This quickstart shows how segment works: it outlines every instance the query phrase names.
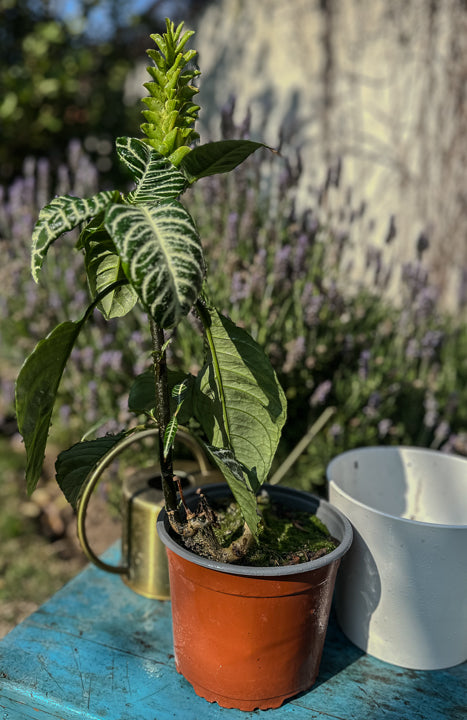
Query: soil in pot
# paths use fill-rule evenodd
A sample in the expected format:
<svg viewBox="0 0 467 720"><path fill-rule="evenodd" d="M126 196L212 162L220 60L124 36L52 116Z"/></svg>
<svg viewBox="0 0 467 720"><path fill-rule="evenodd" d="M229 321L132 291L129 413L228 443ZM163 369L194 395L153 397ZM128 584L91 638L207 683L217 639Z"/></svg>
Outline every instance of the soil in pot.
<svg viewBox="0 0 467 720"><path fill-rule="evenodd" d="M274 502L265 490L258 499L258 507L261 517L259 544L254 544L243 557L238 560L237 565L260 567L272 567L294 565L317 559L333 551L340 542L332 538L326 525L314 514L285 507L280 503ZM241 535L243 527L243 520L237 504L230 499L217 499L211 508L217 519L212 529L221 547L226 547ZM204 556L203 545L191 545L190 550Z"/></svg>

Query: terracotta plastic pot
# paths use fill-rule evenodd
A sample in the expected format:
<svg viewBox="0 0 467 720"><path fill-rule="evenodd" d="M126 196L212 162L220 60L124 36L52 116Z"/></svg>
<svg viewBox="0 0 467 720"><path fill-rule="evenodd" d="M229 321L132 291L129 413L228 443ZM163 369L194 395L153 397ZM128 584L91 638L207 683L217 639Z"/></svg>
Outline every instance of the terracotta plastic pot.
<svg viewBox="0 0 467 720"><path fill-rule="evenodd" d="M330 501L348 517L354 527L354 542L342 565L336 587L336 608L339 624L349 639L360 648L379 659L407 668L423 670L443 669L467 660L467 459L424 448L398 447L371 447L349 451L334 458L327 469Z"/></svg>
<svg viewBox="0 0 467 720"><path fill-rule="evenodd" d="M181 547L173 537L164 510L160 514L157 525L160 539L167 546L172 603L175 660L177 669L193 686L197 694L224 707L246 710L280 707L284 700L310 688L317 677L322 653L336 575L341 558L353 542L350 522L328 503L306 493L286 488L271 486L269 490L273 499L288 507L316 513L340 544L333 552L317 560L294 566L267 568L247 567L214 562L200 557ZM228 490L224 484L205 488L206 497L213 499L227 496ZM196 495L186 494L190 505L196 504Z"/></svg>

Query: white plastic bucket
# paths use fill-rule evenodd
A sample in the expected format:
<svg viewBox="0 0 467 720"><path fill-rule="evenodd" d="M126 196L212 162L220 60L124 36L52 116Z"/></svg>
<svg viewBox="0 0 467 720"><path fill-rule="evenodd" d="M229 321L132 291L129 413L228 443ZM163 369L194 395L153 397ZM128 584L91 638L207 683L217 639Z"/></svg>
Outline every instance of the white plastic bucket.
<svg viewBox="0 0 467 720"><path fill-rule="evenodd" d="M327 468L330 501L348 517L354 528L353 546L342 561L336 584L336 609L339 624L349 639L361 649L382 660L407 668L429 670L450 667L467 660L467 459L427 449L404 447L371 447L349 451L334 458Z"/></svg>

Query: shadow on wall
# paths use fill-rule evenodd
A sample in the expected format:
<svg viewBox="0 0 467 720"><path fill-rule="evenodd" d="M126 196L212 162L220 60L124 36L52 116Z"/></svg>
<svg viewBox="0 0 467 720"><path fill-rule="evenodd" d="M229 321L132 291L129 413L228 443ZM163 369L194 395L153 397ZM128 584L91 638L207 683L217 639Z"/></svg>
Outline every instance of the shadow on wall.
<svg viewBox="0 0 467 720"><path fill-rule="evenodd" d="M306 156L305 169L308 179L325 174L326 168L340 157L343 164L340 204L350 188L372 208L374 232L372 242L384 249L385 261L403 263L415 259L417 238L422 236L427 244L427 258L445 306L458 308L467 271L467 216L465 212L467 145L465 141L466 96L464 90L467 67L467 6L457 0L435 3L407 0L403 14L383 0L329 0L322 2L267 0L257 4L240 0L219 0L198 17L196 39L203 70L200 83L204 111L199 125L209 137L219 132L209 124L213 108L223 107L232 92L237 98L237 115L243 118L249 106L252 116L252 136L260 135L269 144L276 145L281 126L288 128L295 147L302 147ZM400 244L386 243L389 220L395 234L404 241ZM355 231L356 248L369 236ZM356 276L363 270L361 263L355 270ZM449 236L449 254L444 250Z"/></svg>

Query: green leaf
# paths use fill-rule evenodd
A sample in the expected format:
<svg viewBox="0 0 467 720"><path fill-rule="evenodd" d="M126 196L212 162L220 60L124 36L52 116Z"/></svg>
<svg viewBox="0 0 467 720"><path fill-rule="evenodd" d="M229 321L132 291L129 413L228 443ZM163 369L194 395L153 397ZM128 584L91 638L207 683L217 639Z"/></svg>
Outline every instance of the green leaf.
<svg viewBox="0 0 467 720"><path fill-rule="evenodd" d="M16 384L16 410L19 431L23 437L27 456L26 481L29 494L33 492L40 478L54 402L63 371L74 344L87 316L86 314L83 319L77 322L65 322L57 326L45 339L41 340L21 368Z"/></svg>
<svg viewBox="0 0 467 720"><path fill-rule="evenodd" d="M130 411L138 414L148 412L154 408L156 403L154 370L152 368L145 371L136 377L130 389L128 401L128 407Z"/></svg>
<svg viewBox="0 0 467 720"><path fill-rule="evenodd" d="M172 389L171 393L172 397L176 399L177 405L178 407L182 404L185 397L188 391L186 380L184 379L181 383L177 383Z"/></svg>
<svg viewBox="0 0 467 720"><path fill-rule="evenodd" d="M70 230L98 214L115 199L116 195L115 191L104 191L88 199L82 199L70 196L63 196L54 199L40 211L38 220L33 231L32 240L32 246L31 269L34 280L37 282L39 272L50 245L65 232Z"/></svg>
<svg viewBox="0 0 467 720"><path fill-rule="evenodd" d="M205 144L196 147L184 157L180 164L180 168L187 176L191 182L210 175L229 172L239 165L251 154L261 147L269 147L262 143L246 140L224 140Z"/></svg>
<svg viewBox="0 0 467 720"><path fill-rule="evenodd" d="M84 484L89 474L110 449L124 437L124 432L116 435L109 435L93 440L83 441L76 444L59 454L55 463L56 479L68 502L75 508L79 498Z"/></svg>
<svg viewBox="0 0 467 720"><path fill-rule="evenodd" d="M154 409L156 403L154 371L150 368L136 377L131 387L129 395L128 406L129 410L137 414L149 412ZM178 401L178 392L176 397L171 397L171 413L177 412L177 417L180 424L186 424L193 415L192 400L192 392L195 380L194 376L185 374L181 371L176 371L168 369L168 376L169 388L174 388L182 382L184 386L183 398L183 406Z"/></svg>
<svg viewBox="0 0 467 720"><path fill-rule="evenodd" d="M122 261L125 273L138 295L144 307L158 325L166 329L175 326L183 316L187 315L201 290L205 269L201 243L192 218L180 203L174 201L158 205L140 206L113 205L106 214L105 226L113 240Z"/></svg>
<svg viewBox="0 0 467 720"><path fill-rule="evenodd" d="M175 199L184 192L188 185L186 178L167 158L163 156L144 141L133 138L123 137L117 139L116 146L119 156L129 169L137 185L136 189L128 194L127 199L130 203L136 204L147 203L151 204L160 201L165 201Z"/></svg>
<svg viewBox="0 0 467 720"><path fill-rule="evenodd" d="M179 166L182 160L187 154L191 152L191 150L187 145L182 145L175 150L169 155L169 159L174 166ZM200 137L192 133L194 137L192 138Z"/></svg>
<svg viewBox="0 0 467 720"><path fill-rule="evenodd" d="M120 258L117 253L114 243L106 230L101 216L93 220L81 233L78 246L85 250L85 266L91 293L94 298L115 282L126 279ZM138 299L135 291L128 282L106 295L98 306L103 315L108 319L122 317L132 310Z"/></svg>
<svg viewBox="0 0 467 720"><path fill-rule="evenodd" d="M213 464L215 464L222 473L228 484L236 501L240 508L244 519L256 539L258 535L259 516L257 510L256 494L249 481L248 475L230 450L203 445L209 458Z"/></svg>
<svg viewBox="0 0 467 720"><path fill-rule="evenodd" d="M194 399L194 412L212 445L232 450L236 458L248 471L252 486L256 491L255 480L261 485L266 479L275 454L286 415L286 399L270 361L262 349L250 335L212 307L201 308L198 303L198 309L205 328L208 345L207 363L197 377Z"/></svg>
<svg viewBox="0 0 467 720"><path fill-rule="evenodd" d="M171 411L177 414L178 424L185 425L193 418L193 390L195 383L195 377L190 374L184 376L182 384L183 386L183 391L181 395L177 394L171 402ZM177 382L181 374L179 371L169 371L169 386Z"/></svg>
<svg viewBox="0 0 467 720"><path fill-rule="evenodd" d="M173 416L170 420L166 427L164 435L163 450L164 460L166 460L169 453L172 448L175 441L176 434L178 430L178 421L176 416Z"/></svg>

